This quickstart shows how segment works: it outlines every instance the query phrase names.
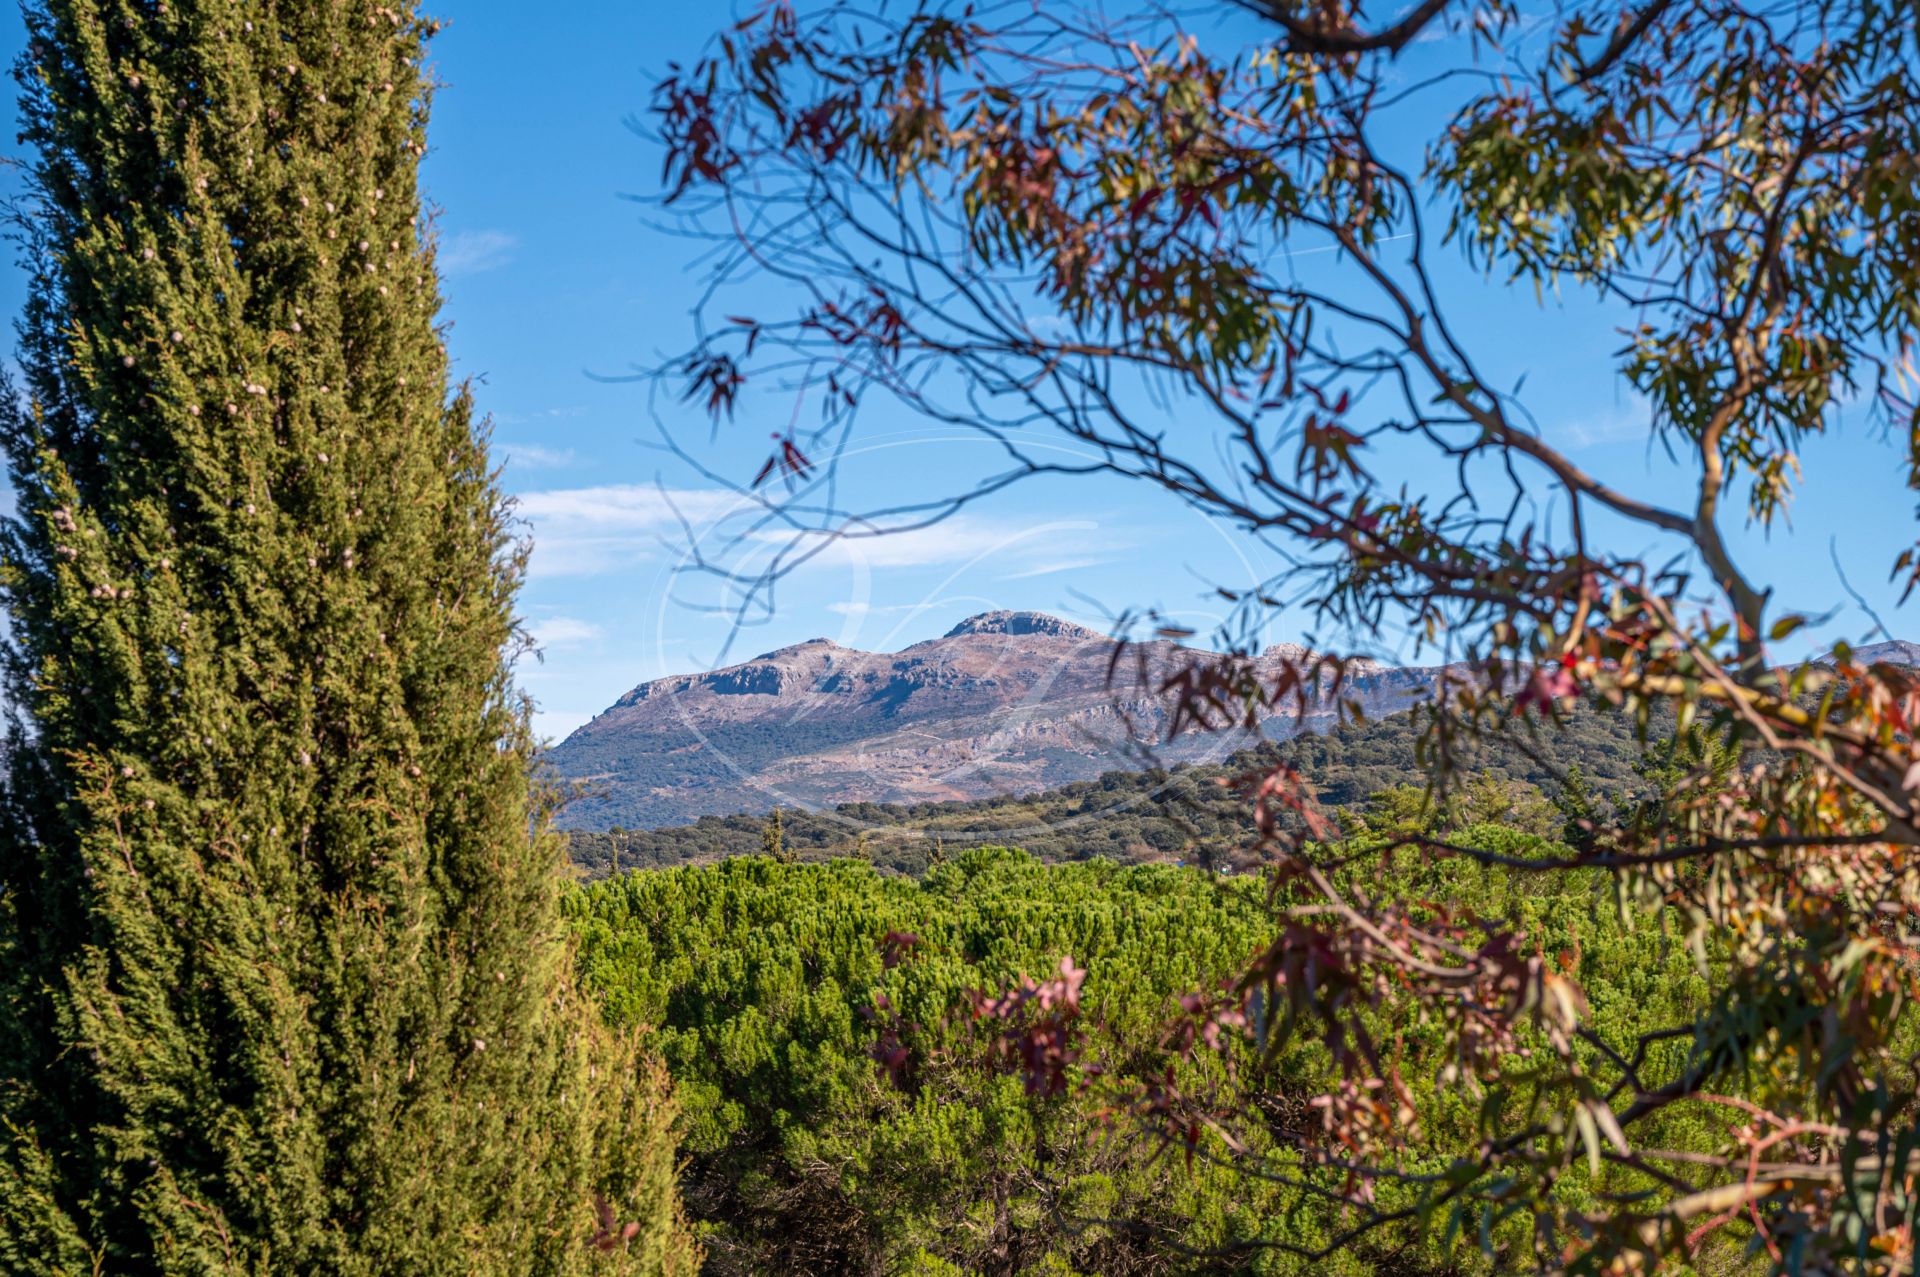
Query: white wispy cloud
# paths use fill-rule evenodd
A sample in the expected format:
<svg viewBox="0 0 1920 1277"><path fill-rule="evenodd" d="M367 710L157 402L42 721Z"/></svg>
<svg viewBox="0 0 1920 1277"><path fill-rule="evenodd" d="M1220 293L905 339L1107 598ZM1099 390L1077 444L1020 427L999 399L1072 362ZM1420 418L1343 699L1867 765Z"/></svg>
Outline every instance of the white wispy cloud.
<svg viewBox="0 0 1920 1277"><path fill-rule="evenodd" d="M475 274L495 269L507 264L517 243L514 235L498 230L473 230L456 232L443 238L438 245L437 261L441 274L448 277Z"/></svg>
<svg viewBox="0 0 1920 1277"><path fill-rule="evenodd" d="M702 557L743 579L774 568L849 574L858 579L874 572L942 569L953 575L984 568L999 574L1037 575L1091 564L1114 546L1114 531L1090 519L1018 521L961 515L924 527L843 536L764 525L766 508L723 489L664 489L648 484L612 484L525 492L517 497L518 511L531 527L534 550L529 571L537 577L598 575L666 556L679 559L689 530L699 540ZM851 602L841 614L854 615Z"/></svg>
<svg viewBox="0 0 1920 1277"><path fill-rule="evenodd" d="M1636 399L1612 409L1565 423L1559 428L1566 447L1575 450L1630 441L1643 441L1647 438L1651 420L1651 412L1648 406Z"/></svg>
<svg viewBox="0 0 1920 1277"><path fill-rule="evenodd" d="M887 605L879 605L862 601L847 601L826 604L826 610L842 616L863 617L931 610L941 604L927 602Z"/></svg>
<svg viewBox="0 0 1920 1277"><path fill-rule="evenodd" d="M1007 580L1017 580L1102 565L1110 560L1092 557L1082 557L1048 561L1022 570L1006 574L1000 579Z"/></svg>
<svg viewBox="0 0 1920 1277"><path fill-rule="evenodd" d="M555 616L532 623L528 628L528 633L537 645L542 648L582 644L600 638L604 632L600 626L578 618L566 616Z"/></svg>
<svg viewBox="0 0 1920 1277"><path fill-rule="evenodd" d="M1018 568L1030 567L1035 556L1090 549L1102 525L1092 520L1052 520L1022 523L959 514L931 525L875 534L863 533L838 537L804 534L796 540L793 533L769 530L757 538L767 545L795 545L802 554L812 551L811 564L872 570L924 568L961 564L1011 563Z"/></svg>
<svg viewBox="0 0 1920 1277"><path fill-rule="evenodd" d="M738 495L719 489L665 489L653 484L616 484L529 492L518 498L521 513L540 526L564 533L582 531L601 533L649 530L676 523L676 512L699 524L741 506Z"/></svg>
<svg viewBox="0 0 1920 1277"><path fill-rule="evenodd" d="M563 468L573 465L576 460L576 453L571 449L555 449L534 444L512 443L495 443L492 450L495 456L504 463L520 469L546 469Z"/></svg>
<svg viewBox="0 0 1920 1277"><path fill-rule="evenodd" d="M558 406L529 412L495 411L490 414L492 420L498 425L523 425L549 422L554 420L576 418L586 415L587 410L579 406Z"/></svg>
<svg viewBox="0 0 1920 1277"><path fill-rule="evenodd" d="M632 484L546 490L519 494L516 510L531 526L534 547L529 572L538 577L594 575L621 569L659 554L663 544L681 539L681 518L698 528L740 507L739 497L721 490L695 489L666 490L653 485Z"/></svg>

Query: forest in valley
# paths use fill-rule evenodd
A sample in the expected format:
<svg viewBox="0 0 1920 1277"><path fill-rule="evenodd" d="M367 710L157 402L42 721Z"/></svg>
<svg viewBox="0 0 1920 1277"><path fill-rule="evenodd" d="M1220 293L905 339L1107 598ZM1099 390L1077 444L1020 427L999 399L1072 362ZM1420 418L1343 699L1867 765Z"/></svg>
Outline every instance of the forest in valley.
<svg viewBox="0 0 1920 1277"><path fill-rule="evenodd" d="M1224 868L1242 862L1249 822L1244 780L1280 765L1297 770L1322 806L1359 814L1388 805L1422 805L1431 773L1422 760L1423 715L1419 710L1341 725L1239 753L1218 764L1117 771L1035 794L928 804L848 803L823 812L784 807L779 816L781 845L800 860L859 855L896 872L922 874L933 858L980 844L1013 843L1044 861L1110 858L1125 863L1177 859L1214 862ZM1455 746L1461 782L1437 801L1457 819L1467 804L1474 819L1507 823L1541 835L1557 833L1561 822L1549 799L1569 787L1591 790L1596 801L1630 798L1656 788L1635 722L1627 715L1582 707L1549 730L1523 719L1508 730L1462 740ZM564 836L573 865L590 878L621 869L668 867L766 851L768 815L745 813L659 829L568 830ZM1660 715L1649 728L1657 737L1672 718Z"/></svg>

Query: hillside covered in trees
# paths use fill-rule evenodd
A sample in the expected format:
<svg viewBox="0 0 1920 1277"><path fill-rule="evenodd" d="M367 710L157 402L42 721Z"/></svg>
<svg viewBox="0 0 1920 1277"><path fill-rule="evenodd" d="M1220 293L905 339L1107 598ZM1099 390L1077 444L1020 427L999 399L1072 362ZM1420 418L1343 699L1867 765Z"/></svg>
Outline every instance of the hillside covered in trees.
<svg viewBox="0 0 1920 1277"><path fill-rule="evenodd" d="M1246 839L1247 803L1233 779L1285 762L1300 771L1325 807L1357 807L1395 787L1427 784L1417 745L1423 724L1417 711L1347 725L1242 752L1219 764L1109 773L1026 796L924 804L845 803L828 810L784 809L779 815L785 848L803 860L858 854L895 871L918 874L944 855L992 842L1017 846L1045 861L1108 858L1128 863L1226 853ZM1645 753L1631 718L1601 710L1581 709L1556 730L1514 730L1458 742L1458 770L1518 787L1515 802L1557 796L1571 770L1601 794L1624 797L1647 787L1636 768ZM767 818L745 813L662 829L573 830L566 834L573 863L594 878L622 869L699 863L762 851ZM1511 818L1512 812L1488 809L1488 818Z"/></svg>

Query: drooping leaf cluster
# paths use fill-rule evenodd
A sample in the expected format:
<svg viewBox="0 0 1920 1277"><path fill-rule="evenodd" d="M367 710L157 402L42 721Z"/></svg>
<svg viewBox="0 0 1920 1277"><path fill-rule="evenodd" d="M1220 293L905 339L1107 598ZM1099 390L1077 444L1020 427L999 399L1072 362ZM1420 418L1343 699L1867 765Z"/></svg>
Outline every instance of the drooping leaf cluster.
<svg viewBox="0 0 1920 1277"><path fill-rule="evenodd" d="M1242 635L1295 607L1360 651L1390 633L1442 647L1468 674L1434 692L1423 760L1436 780L1464 781L1462 742L1590 700L1725 742L1731 756L1689 755L1650 802L1588 802L1566 821L1574 855L1488 853L1408 819L1369 856L1407 845L1543 874L1614 868L1631 896L1664 905L1691 949L1729 961L1729 1003L1671 1031L1792 1081L1723 1149L1670 1160L1676 1195L1653 1215L1635 1198L1564 1206L1555 1145L1523 1121L1487 1145L1504 1172L1483 1201L1546 1210L1537 1262L1606 1273L1680 1262L1703 1230L1740 1232L1776 1268L1909 1272L1920 1219L1920 1130L1906 1101L1908 1005L1920 992L1920 679L1841 645L1831 663L1785 650L1809 617L1785 609L1775 562L1735 552L1730 523L1778 524L1813 441L1856 411L1886 426L1892 465L1820 481L1920 484L1920 406L1910 368L1920 324L1920 30L1912 4L1866 0L1596 0L1544 8L1431 0L1409 7L1288 0L1243 5L1252 26L1214 25L1175 5L1097 9L923 0L895 9L815 0L765 8L658 83L655 114L668 155L666 200L707 247L715 287L689 350L657 368L661 381L705 389L716 422L748 403L780 402L812 469L783 496L745 482L762 454L707 462L791 532L793 552L735 571L699 560L746 618L820 539L926 525L1029 480L1115 475L1279 550L1277 579L1227 591ZM1340 952L1457 1036L1463 1085L1539 1079L1624 1157L1652 1166L1664 1152L1640 1144L1664 1112L1696 1101L1712 1070L1589 1094L1579 989L1464 917L1416 913L1340 877L1310 776L1278 765L1258 785L1259 850L1317 897L1318 914L1276 918L1275 946L1235 984L1241 1006L1282 1000L1318 1020L1341 1056L1365 985L1320 961ZM1596 359L1672 465L1658 485L1595 473L1538 384L1492 373L1566 357L1489 337L1476 308L1549 306L1560 288L1598 297L1614 354ZM1006 464L890 506L840 507L875 414L977 433ZM1244 646L1196 660L1178 692L1190 721L1225 727L1286 700L1301 672L1260 663ZM1407 1156L1368 1098L1394 1079L1363 1051L1325 1111L1376 1167ZM1544 1004L1556 1008L1545 1051L1517 1061L1500 1047ZM1883 561L1910 588L1918 564L1910 536L1889 528ZM662 426L663 442L688 454L735 443Z"/></svg>

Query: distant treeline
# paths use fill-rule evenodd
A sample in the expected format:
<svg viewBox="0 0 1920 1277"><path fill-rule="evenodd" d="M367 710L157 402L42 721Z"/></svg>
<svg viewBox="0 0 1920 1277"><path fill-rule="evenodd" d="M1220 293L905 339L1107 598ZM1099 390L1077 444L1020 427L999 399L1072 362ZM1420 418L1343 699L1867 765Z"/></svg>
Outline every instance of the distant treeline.
<svg viewBox="0 0 1920 1277"><path fill-rule="evenodd" d="M860 855L889 870L916 875L962 849L988 844L1017 845L1044 861L1107 859L1130 863L1171 858L1223 856L1246 835L1247 805L1232 779L1283 760L1301 771L1328 807L1357 806L1394 787L1425 785L1416 747L1424 724L1419 710L1246 750L1220 764L1114 772L1040 793L965 801L914 804L846 803L827 811L782 810L781 833L786 849L802 861ZM1576 710L1561 730L1518 730L1456 743L1461 772L1558 794L1561 776L1576 766L1596 792L1617 798L1644 786L1633 767L1645 751L1630 718L1600 709ZM742 813L669 828L569 832L570 857L587 877L600 878L617 869L674 867L764 851L767 816ZM1671 726L1655 725L1656 739Z"/></svg>

